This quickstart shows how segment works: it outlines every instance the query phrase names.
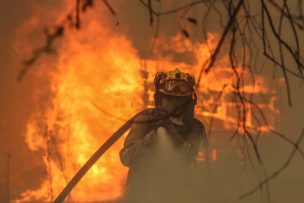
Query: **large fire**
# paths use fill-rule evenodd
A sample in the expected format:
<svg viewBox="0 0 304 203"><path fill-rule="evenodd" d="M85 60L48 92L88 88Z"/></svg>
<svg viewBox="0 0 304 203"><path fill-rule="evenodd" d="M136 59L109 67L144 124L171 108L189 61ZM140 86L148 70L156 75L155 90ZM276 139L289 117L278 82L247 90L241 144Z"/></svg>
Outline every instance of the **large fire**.
<svg viewBox="0 0 304 203"><path fill-rule="evenodd" d="M173 37L163 36L153 41L154 59L141 59L130 41L125 35L116 32L101 21L100 13L90 14L90 18L84 21L80 31L71 31L64 37L58 50L58 56L51 63L47 60L41 59L40 65L33 71L38 72L49 71L46 75L50 77L52 94L49 101L50 105L44 112L38 111L33 113L32 119L28 121L27 130L25 134L26 142L31 150L44 150L44 161L47 171L47 176L38 189L25 191L17 202L32 201L52 201L61 191L76 172L106 139L129 118L136 113L145 108L153 105L153 76L158 71L164 71L178 67L182 70L198 75L202 64L207 60L217 41L217 34L210 34L207 42L193 42L179 34ZM196 112L198 117L208 126L210 118L216 119L220 129L233 130L238 128L239 121L237 114L237 109L241 102L228 100L230 95L235 94L234 84L236 80L232 70L226 65L227 61L224 57L209 74L204 75L198 90L199 101ZM73 191L67 200L77 202L110 200L118 198L123 194L124 184L127 170L120 162L118 154L124 139L120 139L91 169ZM268 98L265 102L258 104L261 109L276 113L274 106L275 94L267 88L267 79L257 75L254 80L250 80L250 74L238 66L238 70L247 80L240 92L250 94L267 94ZM246 126L252 130L268 131L268 127L274 126L274 120L267 123L257 124L254 118L255 107L248 103L246 107ZM162 54L169 50L178 53L190 53L190 58L194 59L191 64L175 60L173 56ZM216 151L212 150L212 159L216 160Z"/></svg>

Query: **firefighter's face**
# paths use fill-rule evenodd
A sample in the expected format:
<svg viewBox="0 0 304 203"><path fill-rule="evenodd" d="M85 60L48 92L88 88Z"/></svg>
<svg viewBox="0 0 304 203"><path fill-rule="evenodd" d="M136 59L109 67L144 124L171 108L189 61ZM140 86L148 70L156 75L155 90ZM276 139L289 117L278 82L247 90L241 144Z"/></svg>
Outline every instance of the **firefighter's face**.
<svg viewBox="0 0 304 203"><path fill-rule="evenodd" d="M172 114L173 116L176 115L176 116L182 112L182 110L186 108L185 105L187 105L187 102L192 98L187 97L173 96L163 96L162 98L161 107L163 108Z"/></svg>

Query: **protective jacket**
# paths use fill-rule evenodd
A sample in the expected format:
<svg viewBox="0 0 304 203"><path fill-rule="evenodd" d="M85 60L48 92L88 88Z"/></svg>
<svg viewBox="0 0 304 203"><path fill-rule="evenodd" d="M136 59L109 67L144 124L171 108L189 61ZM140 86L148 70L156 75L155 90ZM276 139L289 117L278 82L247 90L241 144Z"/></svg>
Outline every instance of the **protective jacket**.
<svg viewBox="0 0 304 203"><path fill-rule="evenodd" d="M127 183L128 184L138 177L138 173L143 170L151 170L152 164L158 163L155 161L151 161L150 157L155 157L155 152L149 147L145 146L143 139L150 133L155 133L153 118L153 113L156 109L148 109L139 114L135 119L125 140L124 146L120 153L120 158L122 163L129 168ZM177 125L172 122L168 121L164 127L168 133L168 138L172 144L175 151L180 154L186 166L189 166L195 162L195 159L201 144L207 142L207 137L206 137L203 124L197 119L193 119L193 124L190 130L184 130L186 126Z"/></svg>

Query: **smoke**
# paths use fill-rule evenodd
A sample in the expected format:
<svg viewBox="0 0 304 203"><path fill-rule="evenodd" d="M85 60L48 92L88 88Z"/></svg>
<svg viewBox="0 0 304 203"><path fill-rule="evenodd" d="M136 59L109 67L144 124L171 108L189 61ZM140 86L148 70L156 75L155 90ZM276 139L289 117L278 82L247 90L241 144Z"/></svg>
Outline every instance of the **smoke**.
<svg viewBox="0 0 304 203"><path fill-rule="evenodd" d="M92 12L82 16L82 28L77 34L69 30L55 57L41 59L22 83L16 83L16 76L25 57L20 55L30 55L32 50L39 47L44 40L44 36L38 27L48 26L67 13L60 8L69 3L56 2L62 6L44 8L47 4L54 5L55 1L47 0L43 2L19 2L5 1L2 8L8 11L18 9L13 18L11 12L1 12L4 24L1 40L6 44L1 62L2 66L1 106L3 111L1 115L1 156L0 162L1 178L1 193L0 202L4 202L8 199L15 200L29 193L29 202L42 202L42 199L50 199L48 188L54 188L54 196L61 190L55 185L67 183L62 176L59 181L48 181L52 174L59 175L63 173L48 172L45 165L46 151L41 149L35 152L28 150L37 148L41 139L32 136L34 142L29 145L30 137L24 138L30 122L37 112L50 119L57 116L53 123L62 126L62 133L56 134L56 139L70 138L68 143L61 143L61 146L70 146L68 153L64 154L70 167L64 169L70 178L87 158L122 122L114 116L126 118L134 113L129 103L132 99L120 93L128 91L127 95L136 95L136 100L140 100L140 93L134 93L133 89L139 90L140 86L129 85L136 81L139 75L132 71L139 66L136 52L147 59L147 69L151 77L161 66L165 69L173 67L188 67L193 57L197 60L195 64L191 63L191 72L196 73L210 54L209 50L215 48L217 38L210 34L206 43L185 43L180 34L174 37L176 16L169 16L162 20L160 31L164 40L158 40L155 47L160 49L163 56L173 60L163 60L152 61L149 54L158 50L147 48L153 33L148 23L147 11L137 2L125 1L117 12L120 18L120 26L114 26L116 22L106 10L95 7L96 15ZM212 132L212 145L209 149L216 149L219 158L210 164L209 171L206 162L193 166L182 175L189 175L191 180L185 183L186 191L181 189L179 175L183 164L173 159L176 153L164 135L159 136L161 147L158 154L154 154L150 162L159 161L158 157L164 159L161 164L154 166L159 175L155 174L150 179L155 177L162 180L161 185L155 180L157 189L149 191L154 185L148 183L138 188L138 192L142 191L142 198L151 197L151 201L158 202L170 197L173 202L194 202L202 199L202 202L236 202L239 195L247 191L260 181L249 165L240 154L232 154L231 151L243 148L228 142L227 129L235 129L234 116L225 117L225 113L234 115L235 106L231 106L230 100L226 100L230 94L230 85L228 85L219 101L213 94L222 92L223 84L231 84L231 75L226 66L211 72L201 83L202 95L197 107L207 130L212 124L211 117L215 117L226 126L215 126ZM88 201L110 199L118 194L125 174L117 155L119 143L107 158L103 157L101 161L81 183L75 193L73 200L82 201L84 197ZM274 184L270 185L273 202L302 202L304 177L302 174L303 162L300 155L285 173L276 179ZM303 89L295 80L290 82L293 89L294 109L285 108L285 99L280 99L278 105L280 114L274 114L280 121L279 129L294 140L303 126ZM278 168L290 150L290 146L272 136L261 136L259 147L270 173ZM92 92L89 96L106 110L114 111L112 116L105 117L105 113L101 113L87 102L88 89ZM165 9L186 2L169 0L162 2ZM260 79L253 86L255 91L269 84ZM242 202L260 202L258 192L256 195ZM54 110L49 114L43 114L50 103L54 104ZM261 103L261 108L273 111L273 101L270 105ZM53 86L61 92L51 101L54 95L50 93ZM57 70L62 73L52 82L53 75ZM13 48L18 53L13 55L5 52ZM15 42L11 44L12 33L16 33ZM128 37L115 38L118 32ZM9 162L5 157L8 151L11 156ZM184 57L183 53L193 53L190 57ZM171 175L162 181L163 174ZM277 95L284 98L283 90ZM212 111L214 103L217 108L216 112ZM28 9L35 3L35 10ZM122 86L127 80L128 88ZM12 9L7 9L6 4L10 4ZM275 90L277 86L269 87L270 90ZM53 134L43 139L54 138ZM112 28L116 32L108 31L108 27ZM57 80L65 83L54 84ZM186 63L178 63L186 58ZM82 158L79 164L78 153ZM73 127L81 122L82 126ZM113 69L111 61L116 63ZM267 89L262 88L266 96ZM275 116L268 114L268 119ZM44 194L37 194L40 189ZM217 25L212 20L211 25ZM35 191L30 196L29 191ZM116 107L123 106L124 110ZM175 55L171 56L172 49ZM116 77L111 77L111 72ZM71 141L77 141L74 145Z"/></svg>
<svg viewBox="0 0 304 203"><path fill-rule="evenodd" d="M204 197L201 194L200 185L195 180L195 169L192 164L189 168L189 163L186 161L184 156L186 152L178 150L174 147L169 135L165 128L160 127L155 133L156 139L155 138L156 145L152 148L147 150L142 160L137 164L141 164L140 169L136 171L136 172L128 184L126 193L127 201L129 203L145 202L146 203L165 203L169 202L182 203L189 202L191 203L202 202Z"/></svg>
<svg viewBox="0 0 304 203"><path fill-rule="evenodd" d="M222 158L217 160L216 162L198 161L194 164L192 163L189 167L189 162L185 161L184 156L188 151L182 150L177 150L173 143L169 133L166 129L160 127L155 133L155 143L154 147L150 148L143 152L141 160L136 163L141 166L131 175L126 187L125 196L123 203L166 203L170 202L179 203L210 203L227 202L232 203L245 201L239 200L239 195L248 189L251 185L257 181L257 169L242 167L242 162L239 152L235 151L236 146L231 145L227 145L226 141L221 140L217 140L217 147ZM263 192L254 198L248 199L244 202L260 202L265 200L265 193ZM248 165L247 162L243 164Z"/></svg>

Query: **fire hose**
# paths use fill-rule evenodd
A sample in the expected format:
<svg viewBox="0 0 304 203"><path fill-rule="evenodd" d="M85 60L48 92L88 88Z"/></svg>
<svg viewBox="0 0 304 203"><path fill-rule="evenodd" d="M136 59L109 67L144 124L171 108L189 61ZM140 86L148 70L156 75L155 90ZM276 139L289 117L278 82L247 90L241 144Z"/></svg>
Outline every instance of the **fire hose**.
<svg viewBox="0 0 304 203"><path fill-rule="evenodd" d="M125 132L130 129L131 126L137 116L143 112L143 111L141 111L132 117L126 122L111 136L107 139L105 143L100 146L97 150L89 159L78 171L68 183L54 201L54 203L62 203L69 194L82 178L88 171L101 157ZM167 113L161 115L161 117L150 119L138 121L139 122L154 122L159 119L164 118L168 118L169 116L168 112L165 112ZM155 109L153 110L159 111L159 109ZM150 110L152 109L146 109L145 111Z"/></svg>
<svg viewBox="0 0 304 203"><path fill-rule="evenodd" d="M131 126L135 117L139 115L141 112L131 118L115 132L112 136L107 139L105 143L101 146L99 148L89 159L78 171L74 176L68 183L62 191L57 197L54 202L55 203L62 203L65 199L70 193L77 184L87 172L106 151L124 134Z"/></svg>

